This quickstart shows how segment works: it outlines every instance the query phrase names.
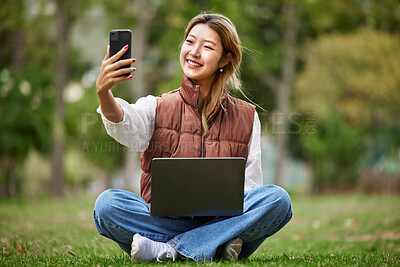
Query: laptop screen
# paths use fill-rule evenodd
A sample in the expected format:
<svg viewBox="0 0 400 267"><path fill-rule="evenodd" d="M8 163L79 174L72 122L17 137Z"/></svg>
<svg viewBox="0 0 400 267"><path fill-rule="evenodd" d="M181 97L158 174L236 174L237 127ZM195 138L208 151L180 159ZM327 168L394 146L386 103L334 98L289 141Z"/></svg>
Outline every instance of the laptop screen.
<svg viewBox="0 0 400 267"><path fill-rule="evenodd" d="M241 214L243 209L245 158L156 158L152 160L151 205L151 215L156 216L233 216Z"/></svg>

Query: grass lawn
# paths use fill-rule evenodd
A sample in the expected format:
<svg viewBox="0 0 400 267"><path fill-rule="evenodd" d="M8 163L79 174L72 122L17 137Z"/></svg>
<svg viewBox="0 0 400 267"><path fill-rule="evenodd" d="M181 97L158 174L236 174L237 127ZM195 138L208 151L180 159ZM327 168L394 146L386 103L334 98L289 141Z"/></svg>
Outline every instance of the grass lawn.
<svg viewBox="0 0 400 267"><path fill-rule="evenodd" d="M276 265L333 265L400 266L400 197L385 195L333 195L314 197L292 196L294 216L291 222L276 235L266 240L260 248L247 261L216 261L206 264L206 266L253 266ZM39 266L43 265L58 266L82 265L105 266L124 266L132 264L128 256L122 252L116 244L98 235L92 220L92 209L95 198L86 196L61 199L12 200L0 200L0 266ZM162 265L194 266L198 264L191 261L184 261L176 263L168 262ZM149 264L139 264L145 266Z"/></svg>

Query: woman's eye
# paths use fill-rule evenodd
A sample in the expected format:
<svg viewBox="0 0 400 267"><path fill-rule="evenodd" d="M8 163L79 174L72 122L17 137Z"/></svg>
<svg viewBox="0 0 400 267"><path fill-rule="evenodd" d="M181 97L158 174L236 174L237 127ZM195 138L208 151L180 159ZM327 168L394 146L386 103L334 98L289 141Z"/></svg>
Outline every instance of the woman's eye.
<svg viewBox="0 0 400 267"><path fill-rule="evenodd" d="M193 44L193 41L192 40L188 40L187 38L186 42L192 44Z"/></svg>
<svg viewBox="0 0 400 267"><path fill-rule="evenodd" d="M205 48L212 50L213 50L213 48L209 46L205 46Z"/></svg>

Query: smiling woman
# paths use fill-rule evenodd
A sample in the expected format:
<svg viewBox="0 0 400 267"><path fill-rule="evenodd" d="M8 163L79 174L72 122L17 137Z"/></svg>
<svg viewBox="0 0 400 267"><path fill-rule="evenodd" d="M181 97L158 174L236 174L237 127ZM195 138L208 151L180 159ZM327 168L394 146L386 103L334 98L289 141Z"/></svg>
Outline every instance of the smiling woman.
<svg viewBox="0 0 400 267"><path fill-rule="evenodd" d="M238 69L242 58L242 49L239 37L233 24L228 18L214 14L207 14L193 18L190 22L185 33L185 40L181 47L180 60L181 66L185 75L200 84L201 89L199 97L199 103L203 129L205 133L208 131L207 118L214 108L224 92L224 86L227 84L234 89L241 90L241 86ZM205 66L201 62L197 62L196 59L208 64ZM213 16L220 19L209 19Z"/></svg>
<svg viewBox="0 0 400 267"><path fill-rule="evenodd" d="M233 23L221 14L200 14L190 21L185 32L180 54L180 63L184 74L180 88L157 97L149 96L139 99L134 105L113 97L110 89L118 82L131 79L132 75L125 77L119 75L133 72L134 69L118 70L120 66L132 63L135 59L117 60L126 52L124 48L109 58L109 48L103 61L96 85L100 104L99 110L108 133L120 143L130 148L141 152L141 196L122 190L107 190L97 198L94 211L94 220L99 233L117 242L120 247L131 255L132 261L174 260L185 257L201 262L217 258L248 258L262 243L265 239L280 230L292 218L291 199L284 189L272 185L262 186L260 135L260 123L255 106L228 94L228 87L241 90L238 69L242 57L240 41ZM167 157L185 158L202 157L241 157L246 159L243 214L229 217L151 217L149 210L151 201L152 159Z"/></svg>
<svg viewBox="0 0 400 267"><path fill-rule="evenodd" d="M180 61L184 74L196 84L200 85L199 104L201 112L204 131L207 132L208 128L206 121L208 116L214 108L222 93L222 88L218 88L218 84L214 83L214 79L221 79L223 74L223 69L229 62L232 55L231 53L224 53L220 37L214 30L205 24L198 24L192 28L182 46L180 56ZM213 89L213 83L216 85Z"/></svg>
<svg viewBox="0 0 400 267"><path fill-rule="evenodd" d="M216 32L205 24L198 24L192 28L183 45L182 46L180 54L180 60L181 66L185 75L201 87L202 95L207 96L214 78L217 73L217 69L223 67L228 63L222 61L223 49L220 38Z"/></svg>

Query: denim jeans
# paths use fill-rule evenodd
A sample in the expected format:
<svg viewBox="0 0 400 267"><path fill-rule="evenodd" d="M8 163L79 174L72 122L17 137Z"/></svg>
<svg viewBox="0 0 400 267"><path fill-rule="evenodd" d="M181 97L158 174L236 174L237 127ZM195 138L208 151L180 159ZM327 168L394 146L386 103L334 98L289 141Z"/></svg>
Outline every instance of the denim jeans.
<svg viewBox="0 0 400 267"><path fill-rule="evenodd" d="M127 191L112 189L107 190L100 194L96 201L94 211L94 218L95 224L100 234L115 241L125 251L130 255L132 236L136 233L155 241L168 243L182 255L199 262L203 262L218 258L221 250L226 242L238 237L243 240L242 250L239 258L247 258L259 247L266 238L274 234L290 221L292 214L291 201L289 196L285 190L277 186L266 185L245 192L244 199L244 211L242 215L231 217L196 217L192 218L160 217L152 217L146 202L137 195Z"/></svg>

